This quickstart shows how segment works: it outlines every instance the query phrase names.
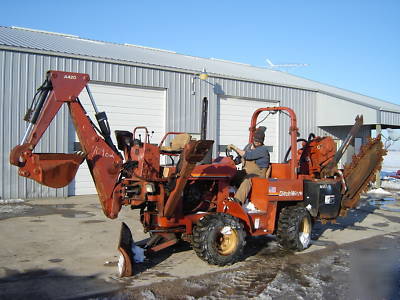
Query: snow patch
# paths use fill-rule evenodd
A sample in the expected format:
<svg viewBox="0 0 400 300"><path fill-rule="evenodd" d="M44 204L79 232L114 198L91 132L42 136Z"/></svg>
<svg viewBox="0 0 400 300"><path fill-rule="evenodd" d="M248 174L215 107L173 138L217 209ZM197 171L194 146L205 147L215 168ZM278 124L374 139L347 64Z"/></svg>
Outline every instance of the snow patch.
<svg viewBox="0 0 400 300"><path fill-rule="evenodd" d="M12 213L16 214L20 213L24 213L31 209L32 209L32 207L25 205L11 205L7 204L9 205L4 205L0 206L0 213Z"/></svg>
<svg viewBox="0 0 400 300"><path fill-rule="evenodd" d="M391 179L389 180L384 180L381 182L381 186L384 188L394 190L400 190L400 180L396 179Z"/></svg>
<svg viewBox="0 0 400 300"><path fill-rule="evenodd" d="M379 189L372 189L367 192L368 195L371 196L381 196L379 197L386 196L390 196L393 194L389 192L382 188L377 188Z"/></svg>
<svg viewBox="0 0 400 300"><path fill-rule="evenodd" d="M152 291L147 289L148 290L145 290L141 292L141 296L143 296L143 299L153 300L154 298L154 300L157 299L155 295Z"/></svg>
<svg viewBox="0 0 400 300"><path fill-rule="evenodd" d="M225 226L221 231L221 233L225 235L232 234L232 231L230 226Z"/></svg>
<svg viewBox="0 0 400 300"><path fill-rule="evenodd" d="M12 204L16 204L25 202L25 200L21 199L7 199L1 200L0 198L0 205Z"/></svg>
<svg viewBox="0 0 400 300"><path fill-rule="evenodd" d="M132 252L134 255L134 262L136 263L140 263L144 262L145 257L144 253L144 249L133 244L132 247Z"/></svg>
<svg viewBox="0 0 400 300"><path fill-rule="evenodd" d="M259 211L254 205L252 202L250 202L243 208L248 212L257 212Z"/></svg>

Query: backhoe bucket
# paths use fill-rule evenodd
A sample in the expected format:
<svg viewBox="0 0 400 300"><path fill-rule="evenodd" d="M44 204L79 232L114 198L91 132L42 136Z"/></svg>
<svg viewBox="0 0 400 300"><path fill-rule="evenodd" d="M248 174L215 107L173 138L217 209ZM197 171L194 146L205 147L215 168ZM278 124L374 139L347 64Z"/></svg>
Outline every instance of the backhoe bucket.
<svg viewBox="0 0 400 300"><path fill-rule="evenodd" d="M44 185L54 188L60 188L66 186L73 180L80 165L86 157L82 154L45 153L33 153L22 145L21 146L17 146L11 151L10 158L10 163L19 167L19 175L32 179Z"/></svg>
<svg viewBox="0 0 400 300"><path fill-rule="evenodd" d="M34 174L38 177L33 179L44 185L55 188L59 188L63 187L67 185L73 180L80 165L84 161L84 156L79 155L75 154L33 154L36 163L36 167L34 170Z"/></svg>

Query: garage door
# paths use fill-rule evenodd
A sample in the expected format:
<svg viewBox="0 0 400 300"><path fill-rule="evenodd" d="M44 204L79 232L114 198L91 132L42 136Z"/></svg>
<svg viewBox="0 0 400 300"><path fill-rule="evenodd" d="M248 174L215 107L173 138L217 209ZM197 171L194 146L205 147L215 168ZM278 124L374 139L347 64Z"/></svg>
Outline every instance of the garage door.
<svg viewBox="0 0 400 300"><path fill-rule="evenodd" d="M256 100L252 100L224 97L219 98L219 113L218 117L219 131L219 145L220 155L224 155L225 146L232 143L242 149L247 145L248 141L251 118L255 110L259 108L271 106L277 106L277 102L271 102ZM269 114L267 118L256 126L263 126L267 127L265 142L264 142L269 148L270 152L271 162L278 162L278 135L279 129L278 114ZM261 121L269 112L263 112L258 116L258 121Z"/></svg>
<svg viewBox="0 0 400 300"><path fill-rule="evenodd" d="M114 133L115 130L126 130L132 132L134 127L141 126L146 126L150 132L154 131L149 141L153 143L158 143L165 134L165 109L166 95L165 91L141 88L126 87L95 84L90 84L90 89L97 105L99 111L105 111L107 114L112 133L112 140L116 146L116 141ZM73 183L69 190L70 195L96 194L96 189L85 161L80 167ZM81 94L79 98L91 118L95 123L94 111L85 89ZM74 140L78 141L76 134Z"/></svg>

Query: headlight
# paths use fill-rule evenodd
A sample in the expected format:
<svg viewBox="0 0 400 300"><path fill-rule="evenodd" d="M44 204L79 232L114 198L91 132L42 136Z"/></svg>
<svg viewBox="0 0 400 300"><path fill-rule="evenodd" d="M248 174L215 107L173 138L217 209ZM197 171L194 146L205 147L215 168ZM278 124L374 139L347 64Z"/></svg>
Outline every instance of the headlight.
<svg viewBox="0 0 400 300"><path fill-rule="evenodd" d="M155 191L155 187L153 183L148 183L144 186L146 186L146 192L149 193L154 193Z"/></svg>

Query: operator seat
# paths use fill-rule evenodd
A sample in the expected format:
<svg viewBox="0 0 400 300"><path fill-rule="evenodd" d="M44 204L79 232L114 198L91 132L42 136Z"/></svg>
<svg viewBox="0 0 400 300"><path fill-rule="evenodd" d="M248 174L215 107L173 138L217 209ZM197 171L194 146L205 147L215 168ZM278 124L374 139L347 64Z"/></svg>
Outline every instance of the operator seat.
<svg viewBox="0 0 400 300"><path fill-rule="evenodd" d="M269 165L267 169L265 178L267 178L267 179L271 177L272 169L272 165L270 162Z"/></svg>
<svg viewBox="0 0 400 300"><path fill-rule="evenodd" d="M180 154L185 146L185 145L189 143L191 139L191 135L187 133L180 133L182 134L177 134L173 139L170 144L170 146L161 146L159 151L163 154Z"/></svg>

